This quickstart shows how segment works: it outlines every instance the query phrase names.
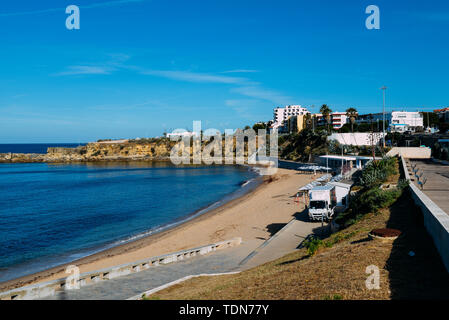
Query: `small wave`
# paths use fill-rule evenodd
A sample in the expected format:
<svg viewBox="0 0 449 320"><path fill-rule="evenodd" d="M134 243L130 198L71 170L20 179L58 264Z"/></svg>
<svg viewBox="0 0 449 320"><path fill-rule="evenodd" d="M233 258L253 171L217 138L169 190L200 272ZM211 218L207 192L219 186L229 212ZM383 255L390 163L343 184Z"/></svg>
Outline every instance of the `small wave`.
<svg viewBox="0 0 449 320"><path fill-rule="evenodd" d="M222 204L222 199L190 215L186 216L176 220L171 223L166 224L158 226L147 231L119 240L115 242L108 247L113 247L140 239L172 228L179 225L191 220L196 217L212 209L217 207Z"/></svg>
<svg viewBox="0 0 449 320"><path fill-rule="evenodd" d="M255 179L251 179L251 180L246 181L243 183L241 185L242 188L246 186L254 180Z"/></svg>
<svg viewBox="0 0 449 320"><path fill-rule="evenodd" d="M174 225L175 224L168 224L168 225L157 227L152 229L133 236L115 242L109 247L115 247L115 246L130 242L149 236L153 234L161 231Z"/></svg>

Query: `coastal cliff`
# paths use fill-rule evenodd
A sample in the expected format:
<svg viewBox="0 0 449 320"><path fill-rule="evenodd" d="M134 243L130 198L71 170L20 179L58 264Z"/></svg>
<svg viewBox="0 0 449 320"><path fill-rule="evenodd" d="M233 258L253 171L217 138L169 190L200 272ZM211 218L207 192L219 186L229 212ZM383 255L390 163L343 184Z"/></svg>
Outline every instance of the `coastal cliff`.
<svg viewBox="0 0 449 320"><path fill-rule="evenodd" d="M48 148L46 154L26 153L0 153L0 163L27 163L42 162L49 163L72 162L118 161L150 160L169 160L172 148L176 145L178 154L193 157L193 145L184 145L184 141L172 141L167 138L152 138L150 139L128 140L108 140L89 143L87 145L74 148L54 147ZM236 153L236 140L234 137L230 152ZM248 156L247 142L243 142L245 146L243 154L246 159ZM226 149L224 140L222 142L222 151L225 155ZM208 143L199 146L202 151L207 147Z"/></svg>
<svg viewBox="0 0 449 320"><path fill-rule="evenodd" d="M64 148L60 147L54 148L48 148L46 154L39 154L31 153L27 154L19 153L0 153L0 163L18 163L41 162L76 162L99 161L128 160L166 160L169 158L171 149L176 142L171 141L167 139L147 139L143 141L135 140L123 140L119 142L109 141L105 141L90 143L84 146L80 146L76 148Z"/></svg>

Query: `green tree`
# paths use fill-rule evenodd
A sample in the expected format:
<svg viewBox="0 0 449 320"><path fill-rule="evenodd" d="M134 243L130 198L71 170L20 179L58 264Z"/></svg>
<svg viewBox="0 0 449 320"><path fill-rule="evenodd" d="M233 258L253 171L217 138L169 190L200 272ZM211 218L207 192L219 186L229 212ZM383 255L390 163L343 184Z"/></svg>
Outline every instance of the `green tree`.
<svg viewBox="0 0 449 320"><path fill-rule="evenodd" d="M314 121L312 115L313 114L307 113L304 118L304 128L310 129L308 128L313 128L313 124L312 121Z"/></svg>
<svg viewBox="0 0 449 320"><path fill-rule="evenodd" d="M253 125L253 130L257 132L258 129L267 129L267 127L265 123L257 123Z"/></svg>
<svg viewBox="0 0 449 320"><path fill-rule="evenodd" d="M354 124L356 119L358 115L358 113L356 109L352 107L346 110L346 115L350 118L351 126L351 131L354 132Z"/></svg>
<svg viewBox="0 0 449 320"><path fill-rule="evenodd" d="M433 112L421 112L421 113L423 116L423 124L424 128L431 127L438 127L439 123L439 118L437 114Z"/></svg>
<svg viewBox="0 0 449 320"><path fill-rule="evenodd" d="M331 108L325 104L323 104L320 109L320 113L322 114L328 128L328 132L329 134L331 133L330 130L331 114L332 112Z"/></svg>

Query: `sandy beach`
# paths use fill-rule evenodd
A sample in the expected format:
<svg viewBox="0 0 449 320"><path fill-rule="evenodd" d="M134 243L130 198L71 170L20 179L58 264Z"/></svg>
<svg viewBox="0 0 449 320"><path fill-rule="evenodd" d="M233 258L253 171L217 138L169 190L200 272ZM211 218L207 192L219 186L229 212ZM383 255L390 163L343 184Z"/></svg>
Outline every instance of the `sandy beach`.
<svg viewBox="0 0 449 320"><path fill-rule="evenodd" d="M250 241L255 239L264 240L270 237L275 227L286 223L293 218L294 214L303 210L305 205L294 202L294 197L299 187L312 181L317 176L300 174L296 171L283 169L279 169L275 175L265 178L264 182L257 188L248 194L227 203L222 206L169 230L95 254L71 263L79 267L81 273L128 263L150 257L208 244L237 237L241 237L245 241ZM0 292L27 285L66 277L65 265L6 282L0 284Z"/></svg>

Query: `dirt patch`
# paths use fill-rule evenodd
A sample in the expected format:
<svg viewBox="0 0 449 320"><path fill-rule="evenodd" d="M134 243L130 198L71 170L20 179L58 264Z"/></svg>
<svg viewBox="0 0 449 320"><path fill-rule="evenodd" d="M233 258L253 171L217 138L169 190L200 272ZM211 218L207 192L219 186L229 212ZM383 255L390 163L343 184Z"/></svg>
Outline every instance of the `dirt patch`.
<svg viewBox="0 0 449 320"><path fill-rule="evenodd" d="M384 228L380 228L382 229L375 229L370 232L373 235L379 237L386 238L393 237L397 237L401 235L401 231L400 231L396 229Z"/></svg>

